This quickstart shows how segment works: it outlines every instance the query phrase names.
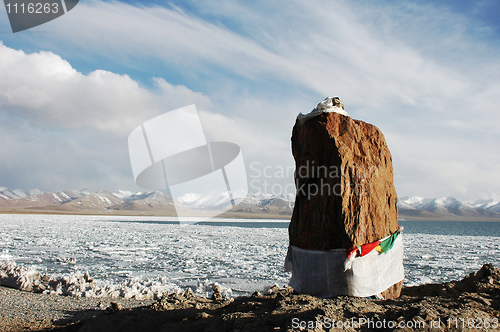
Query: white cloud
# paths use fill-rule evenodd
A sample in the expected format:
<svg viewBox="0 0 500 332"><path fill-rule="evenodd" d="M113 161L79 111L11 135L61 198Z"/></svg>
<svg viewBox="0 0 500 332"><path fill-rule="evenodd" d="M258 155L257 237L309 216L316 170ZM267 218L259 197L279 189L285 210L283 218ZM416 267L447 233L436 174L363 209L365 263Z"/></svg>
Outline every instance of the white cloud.
<svg viewBox="0 0 500 332"><path fill-rule="evenodd" d="M499 117L496 98L500 93L498 56L499 46L491 41L492 30L441 6L404 1L397 5L371 1L360 3L348 1L290 1L262 2L252 5L229 1L194 2L200 17L176 8L133 6L121 3L93 1L79 4L77 9L50 24L57 30L67 32L51 34L39 41L37 35L23 37L32 43L67 54L80 61L106 59L125 68L155 72L155 88L150 91L128 77L98 70L83 76L53 53L32 54L36 68L25 58L25 71L7 79L17 89L2 89L0 94L11 110L40 124L66 126L88 126L100 131L125 132L164 109L168 110L185 105L184 100L197 104L198 109L211 111L206 120L211 135L238 142L257 161L290 165L289 138L296 114L310 109L326 95L339 95L352 116L375 124L383 130L393 153L398 189L404 195L432 193L450 190L445 195L466 195L470 192L492 191L500 182L492 165L498 162L491 148L499 144ZM168 84L170 75L192 83L201 93L194 93L192 88ZM75 90L86 92L75 97Z"/></svg>
<svg viewBox="0 0 500 332"><path fill-rule="evenodd" d="M25 188L37 186L45 190L81 188L86 187L95 189L110 188L118 189L124 184L133 184L127 148L127 136L135 128L156 115L193 103L205 108L210 107L210 98L183 86L175 86L160 78L154 78L155 86L152 91L142 87L128 76L97 70L85 75L76 71L69 63L54 53L46 52L27 54L0 44L0 98L1 138L2 148L0 152L0 180L6 185Z"/></svg>
<svg viewBox="0 0 500 332"><path fill-rule="evenodd" d="M76 71L69 63L54 53L46 52L27 54L0 44L0 63L0 109L5 120L2 124L2 144L5 148L0 153L3 184L17 183L16 187L30 188L35 186L47 190L85 187L94 189L109 188L115 189L134 186L129 164L126 137L135 127L157 115L193 103L197 105L209 141L225 141L237 143L242 147L245 156L251 160L288 148L282 141L264 132L259 132L258 126L247 123L244 119L231 119L224 115L207 111L212 107L210 99L201 93L193 91L184 86L171 84L161 78L153 78L154 88L150 90L142 87L128 76L100 70L94 71L86 75ZM256 105L240 105L247 110Z"/></svg>
<svg viewBox="0 0 500 332"><path fill-rule="evenodd" d="M156 89L152 91L142 87L127 75L119 75L105 70L97 70L85 75L72 68L70 64L59 56L51 52L43 52L28 54L10 48L0 44L0 106L5 114L22 118L40 127L66 130L72 128L91 128L110 133L123 135L149 118L175 108L184 106L188 103L195 103L203 107L211 106L209 98L200 93L194 92L183 86L175 86L160 78L154 78Z"/></svg>
<svg viewBox="0 0 500 332"><path fill-rule="evenodd" d="M396 188L400 196L410 196L415 195L429 197L454 196L460 199L472 199L485 196L492 197L497 191L496 183L500 183L500 176L497 170L500 159L500 155L491 152L492 140L481 141L470 139L466 134L461 137L448 135L437 139L433 137L420 136L407 133L400 133L386 132L385 135L392 153Z"/></svg>
<svg viewBox="0 0 500 332"><path fill-rule="evenodd" d="M108 56L131 65L137 65L138 59L153 59L182 70L187 76L212 75L216 85L220 76L219 68L244 77L254 86L260 81L275 80L277 84L289 84L312 90L322 97L331 94L341 95L347 105L358 107L370 106L376 114L396 114L401 117L407 116L394 106L402 105L423 114L438 113L447 114L451 109L460 111L460 107L470 110L472 105L457 101L457 96L465 96L472 92L479 93L486 89L484 75L485 67L497 71L499 66L490 67L496 62L472 50L485 50L489 48L468 33L466 21L439 8L404 3L395 7L381 7L369 2L366 8L347 2L286 2L292 6L284 6L284 2L271 5L248 7L230 1L216 4L217 10L208 11L224 18L238 19L245 33L241 35L223 26L208 22L180 11L157 7L135 7L130 5L95 1L81 6L71 19L72 23L60 21L61 26L87 26L73 32L71 40L64 39L65 43L75 43L75 51ZM485 64L473 63L479 55ZM274 17L271 21L264 10ZM64 34L53 38L66 38ZM433 33L438 28L441 34ZM212 83L205 79L207 85Z"/></svg>

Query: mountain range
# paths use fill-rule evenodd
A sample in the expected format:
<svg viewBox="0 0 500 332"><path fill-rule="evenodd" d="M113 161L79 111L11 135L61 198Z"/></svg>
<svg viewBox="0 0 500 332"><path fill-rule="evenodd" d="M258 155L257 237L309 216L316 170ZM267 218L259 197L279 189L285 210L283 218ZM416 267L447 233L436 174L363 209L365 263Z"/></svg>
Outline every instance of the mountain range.
<svg viewBox="0 0 500 332"><path fill-rule="evenodd" d="M54 192L46 192L36 189L32 190L12 189L0 186L0 212L7 213L56 213L79 214L103 214L176 216L176 211L172 197L160 191L150 192L133 192L120 190L114 193L104 190L93 192L85 189L81 190L65 190ZM292 214L294 202L294 195L275 196L262 194L248 194L243 191L233 192L232 198L241 202L236 206L232 207L231 196L226 192L213 192L205 195L193 194L187 194L177 199L177 206L195 211L212 210L230 210L224 213L223 217L259 218L289 218Z"/></svg>
<svg viewBox="0 0 500 332"><path fill-rule="evenodd" d="M131 215L147 215L176 216L173 198L162 192L133 192L120 190L116 192L110 192L104 189L94 193L86 189L80 190L65 190L53 192L45 192L39 189L27 190L0 187L0 212L7 213L45 213ZM177 199L177 206L187 209L199 211L210 210L228 210L221 217L250 218L276 218L289 219L292 213L296 196L290 194L278 196L260 193L256 194L249 194L243 191L233 192L232 198L241 202L232 208L231 196L226 192L213 192L205 195L193 194L187 194ZM400 198L397 203L400 219L414 220L419 219L428 219L453 220L457 219L470 220L500 220L500 202L492 200L481 199L470 202L464 202L452 197L428 198L413 196Z"/></svg>
<svg viewBox="0 0 500 332"><path fill-rule="evenodd" d="M403 197L399 199L397 205L399 218L412 219L432 218L447 219L500 219L500 202L490 199L489 200L481 199L469 202L463 202L453 197L427 198L416 196L410 197Z"/></svg>

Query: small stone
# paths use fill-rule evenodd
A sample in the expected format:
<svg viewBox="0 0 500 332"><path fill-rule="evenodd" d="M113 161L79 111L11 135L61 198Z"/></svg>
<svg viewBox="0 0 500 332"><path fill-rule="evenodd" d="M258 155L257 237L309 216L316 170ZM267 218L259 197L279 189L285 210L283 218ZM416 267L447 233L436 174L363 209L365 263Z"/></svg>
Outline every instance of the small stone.
<svg viewBox="0 0 500 332"><path fill-rule="evenodd" d="M214 301L219 302L223 301L223 297L219 287L217 284L214 288L214 290L211 299Z"/></svg>
<svg viewBox="0 0 500 332"><path fill-rule="evenodd" d="M281 289L280 288L279 286L275 284L275 285L272 286L268 291L269 294L272 294L277 292Z"/></svg>
<svg viewBox="0 0 500 332"><path fill-rule="evenodd" d="M257 290L253 292L251 296L251 297L255 298L259 298L262 297L262 294L258 291Z"/></svg>
<svg viewBox="0 0 500 332"><path fill-rule="evenodd" d="M85 272L84 277L85 281L88 283L92 283L93 281L93 280L90 276L88 272Z"/></svg>
<svg viewBox="0 0 500 332"><path fill-rule="evenodd" d="M191 288L188 287L185 291L183 295L184 297L188 299L189 298L195 297L195 295L191 289Z"/></svg>
<svg viewBox="0 0 500 332"><path fill-rule="evenodd" d="M123 309L123 305L121 303L115 302L111 302L110 305L111 303L111 308L118 311Z"/></svg>
<svg viewBox="0 0 500 332"><path fill-rule="evenodd" d="M44 284L39 284L37 285L36 285L35 289L34 289L36 293L40 293L44 292L47 288Z"/></svg>
<svg viewBox="0 0 500 332"><path fill-rule="evenodd" d="M211 315L205 312L201 312L197 314L196 317L198 319L205 319L211 317Z"/></svg>

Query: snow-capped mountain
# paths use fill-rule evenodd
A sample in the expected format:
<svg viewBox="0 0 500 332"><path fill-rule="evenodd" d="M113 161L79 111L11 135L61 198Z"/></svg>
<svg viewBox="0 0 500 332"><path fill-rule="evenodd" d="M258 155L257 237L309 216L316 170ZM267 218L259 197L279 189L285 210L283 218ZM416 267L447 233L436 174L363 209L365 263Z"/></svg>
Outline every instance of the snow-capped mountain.
<svg viewBox="0 0 500 332"><path fill-rule="evenodd" d="M105 209L121 204L125 202L123 199L116 196L112 193L106 190L101 190L95 193L84 191L79 191L83 195L62 204L65 209L69 209L71 208L88 210L95 209Z"/></svg>
<svg viewBox="0 0 500 332"><path fill-rule="evenodd" d="M398 202L398 209L400 206L401 203L401 208L405 208L406 205L416 209L419 209L431 202L434 199L415 196L411 196L413 197L404 197L399 199Z"/></svg>
<svg viewBox="0 0 500 332"><path fill-rule="evenodd" d="M496 210L494 209L499 208L498 203L491 200L486 201L484 200L476 201L473 203L462 202L457 199L452 197L426 198L415 196L411 197L402 197L397 203L400 216L441 217L448 217L452 216L465 217L483 217L487 218L491 217L498 218L500 217L500 210Z"/></svg>
<svg viewBox="0 0 500 332"><path fill-rule="evenodd" d="M231 192L231 194L228 192L211 192L205 195L189 193L177 198L177 202L187 207L196 209L215 210L222 210L227 208L233 205L238 205L247 198L248 195L245 191L241 190L239 191Z"/></svg>
<svg viewBox="0 0 500 332"><path fill-rule="evenodd" d="M249 194L244 191L237 191L232 193L232 201L228 192L213 192L204 195L194 194L187 194L177 199L180 204L191 209L204 210L229 210L234 212L247 213L275 213L281 215L292 215L295 196L281 196L279 197L261 193L255 194Z"/></svg>
<svg viewBox="0 0 500 332"><path fill-rule="evenodd" d="M231 192L231 196L228 192L213 192L204 195L196 194L187 194L178 198L177 201L184 206L195 209L212 210L217 210L226 209L232 205L236 205L247 208L264 205L266 201L272 200L269 203L276 198L270 195L265 195L261 193L255 195L249 194L242 190ZM292 200L296 200L294 196Z"/></svg>
<svg viewBox="0 0 500 332"><path fill-rule="evenodd" d="M3 196L0 200L0 206L42 206L54 204L62 204L72 200L83 196L84 195L81 191L71 190L65 190L51 193L38 190L31 190L27 191L16 189L14 190L8 189L1 192Z"/></svg>
<svg viewBox="0 0 500 332"><path fill-rule="evenodd" d="M88 213L95 213L119 211L123 214L127 211L137 213L158 213L166 215L175 215L174 200L163 192L135 192L120 190L113 193L103 190L94 193L86 189L80 190L65 190L54 192L44 192L38 189L34 190L11 189L0 186L0 211L17 212L39 211L47 212L68 213L72 211ZM295 197L291 195L274 196L267 194L249 194L243 191L236 191L230 196L228 192L213 192L204 195L196 194L187 194L177 199L176 205L196 210L230 210L234 212L255 213L274 213L291 215Z"/></svg>
<svg viewBox="0 0 500 332"><path fill-rule="evenodd" d="M494 205L488 207L487 209L492 211L499 212L500 214L500 203L498 203Z"/></svg>
<svg viewBox="0 0 500 332"><path fill-rule="evenodd" d="M0 187L0 201L2 200L6 200L22 198L29 196L42 194L44 192L38 189L34 189L26 191L21 189L11 189L4 187Z"/></svg>
<svg viewBox="0 0 500 332"><path fill-rule="evenodd" d="M153 192L141 192L135 193L125 192L128 194L121 196L125 191L119 191L118 194L123 200L122 204L118 204L113 206L109 208L110 210L131 211L150 211L153 209L166 209L173 213L174 209L173 198L164 193L159 191ZM115 192L114 195L118 195Z"/></svg>
<svg viewBox="0 0 500 332"><path fill-rule="evenodd" d="M469 203L471 206L479 208L479 207L483 208L498 212L500 212L500 202L492 199L480 199Z"/></svg>
<svg viewBox="0 0 500 332"><path fill-rule="evenodd" d="M118 191L113 193L115 196L120 198L124 200L124 201L128 201L128 198L136 194L130 191L118 190ZM142 193L137 193L140 194Z"/></svg>

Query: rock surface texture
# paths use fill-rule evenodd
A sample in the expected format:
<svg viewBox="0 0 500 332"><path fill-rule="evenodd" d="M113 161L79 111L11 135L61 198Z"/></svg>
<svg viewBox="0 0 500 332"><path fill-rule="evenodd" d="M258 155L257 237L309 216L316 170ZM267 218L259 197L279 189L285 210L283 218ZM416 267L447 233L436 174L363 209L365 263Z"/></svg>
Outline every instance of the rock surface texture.
<svg viewBox="0 0 500 332"><path fill-rule="evenodd" d="M297 120L292 133L292 151L296 164L295 178L297 193L293 214L289 228L290 244L303 249L316 250L326 250L359 246L382 239L398 230L397 196L393 182L393 169L391 155L382 132L374 125L334 112L320 114L306 121ZM385 298L398 298L401 288L401 282L385 292Z"/></svg>
<svg viewBox="0 0 500 332"><path fill-rule="evenodd" d="M61 296L29 293L0 287L0 301L3 305L0 315L0 331L47 331L90 332L167 331L257 331L435 331L498 331L500 327L500 271L487 263L476 273L472 273L462 280L436 284L424 285L403 289L402 296L394 301L387 301L364 298L341 296L325 299L305 294L297 294L290 288L273 287L263 293L256 292L250 297L240 297L233 299L198 298L188 291L170 294L155 302L132 308L125 301L123 310L111 311L102 302L108 303L109 299ZM338 323L351 323L338 329Z"/></svg>

